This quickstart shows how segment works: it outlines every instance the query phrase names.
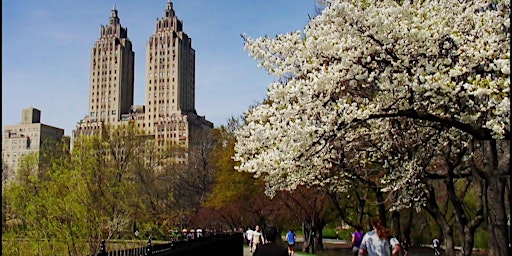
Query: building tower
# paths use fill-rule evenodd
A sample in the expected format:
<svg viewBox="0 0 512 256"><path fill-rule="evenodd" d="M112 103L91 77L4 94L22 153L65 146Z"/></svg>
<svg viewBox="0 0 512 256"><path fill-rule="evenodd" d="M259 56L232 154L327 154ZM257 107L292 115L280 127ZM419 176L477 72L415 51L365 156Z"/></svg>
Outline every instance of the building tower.
<svg viewBox="0 0 512 256"><path fill-rule="evenodd" d="M134 98L134 53L132 49L132 44L128 37L127 28L122 27L118 16L118 12L114 5L109 20L109 24L105 26L101 25L100 37L95 43L91 53L89 101L89 109L88 114L77 126L76 135L85 134L90 135L96 133L101 124L108 125L118 125L122 115L130 113Z"/></svg>
<svg viewBox="0 0 512 256"><path fill-rule="evenodd" d="M178 19L174 12L172 2L168 1L164 17L156 21L156 31L149 39L147 44L146 63L146 93L147 97L146 102L147 106L152 112L151 119L168 116L171 113L182 113L195 112L195 51L192 47L191 39L183 31L183 25L182 21Z"/></svg>
<svg viewBox="0 0 512 256"><path fill-rule="evenodd" d="M113 9L108 26L101 26L101 37L95 44L92 53L90 80L89 110L88 115L77 124L77 129L73 132L74 138L84 135L88 136L98 134L102 130L102 125L114 127L125 124L133 124L144 131L148 137L155 138L159 145L170 144L188 149L193 140L190 135L201 129L213 129L213 124L206 120L204 116L198 116L195 109L195 51L192 47L192 41L183 30L183 24L175 14L172 2L167 1L164 17L157 19L155 33L151 35L147 43L146 62L146 101L144 106L133 106L134 92L134 56L131 43L127 36L127 29L121 26L115 7ZM183 157L178 161L184 161L187 157Z"/></svg>
<svg viewBox="0 0 512 256"><path fill-rule="evenodd" d="M175 144L188 146L189 142L189 135L194 128L213 127L211 123L202 118L197 116L195 108L195 51L192 47L192 41L183 30L183 23L175 14L172 2L167 1L164 17L156 20L156 32L151 35L147 43L146 62L146 104L145 125L147 132L154 135L158 141L167 141Z"/></svg>

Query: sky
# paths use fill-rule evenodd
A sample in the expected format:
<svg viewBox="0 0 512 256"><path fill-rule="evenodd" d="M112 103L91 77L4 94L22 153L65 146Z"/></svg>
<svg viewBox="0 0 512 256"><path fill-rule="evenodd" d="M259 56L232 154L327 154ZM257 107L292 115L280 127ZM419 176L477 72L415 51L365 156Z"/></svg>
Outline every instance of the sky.
<svg viewBox="0 0 512 256"><path fill-rule="evenodd" d="M134 105L145 105L145 66L146 44L156 28L156 18L163 18L167 0L120 0L116 1L94 0L8 0L2 2L2 126L20 124L23 109L33 107L41 110L41 123L64 129L66 135L71 135L77 124L88 112L90 63L92 46L100 38L100 25L107 25L114 4L122 26L126 27L135 53L135 90ZM274 36L304 29L308 22L317 12L317 0L173 0L173 5L176 15L183 23L183 30L192 40L192 45L196 53L196 112L219 127L226 124L229 118L241 116L249 107L261 102L265 98L268 85L277 79L258 66L258 62L250 57L243 47L242 32L250 37Z"/></svg>

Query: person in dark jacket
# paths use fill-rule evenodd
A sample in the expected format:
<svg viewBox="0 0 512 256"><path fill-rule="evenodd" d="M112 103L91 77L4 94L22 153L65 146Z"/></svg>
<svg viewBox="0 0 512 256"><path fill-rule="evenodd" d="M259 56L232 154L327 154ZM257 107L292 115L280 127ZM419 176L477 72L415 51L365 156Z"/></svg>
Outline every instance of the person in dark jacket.
<svg viewBox="0 0 512 256"><path fill-rule="evenodd" d="M257 247L253 254L253 256L288 256L288 250L282 245L276 242L278 236L278 232L276 227L272 226L268 226L265 230L264 235L266 239L267 242Z"/></svg>

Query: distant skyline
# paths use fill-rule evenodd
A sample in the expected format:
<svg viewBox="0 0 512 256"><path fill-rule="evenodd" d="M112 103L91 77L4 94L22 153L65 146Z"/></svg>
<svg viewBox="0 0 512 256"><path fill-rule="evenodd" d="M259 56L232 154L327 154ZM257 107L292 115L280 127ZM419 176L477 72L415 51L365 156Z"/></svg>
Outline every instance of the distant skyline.
<svg viewBox="0 0 512 256"><path fill-rule="evenodd" d="M145 61L147 40L155 31L156 19L163 17L167 0L150 0L144 1L126 0L121 2L96 0L84 1L31 0L17 1L2 2L2 127L20 123L23 109L33 107L41 110L41 123L65 129L65 135L70 135L76 124L88 113L90 60L92 47L100 36L100 27L107 24L113 5L117 9L122 26L126 27L135 53L135 92L134 105L145 105ZM268 85L277 78L268 75L243 49L242 33L254 38L267 35L272 36L304 29L311 17L315 16L317 0L225 0L221 1L193 0L174 0L173 6L178 18L183 21L183 30L192 40L192 46L196 52L196 112L218 126L225 125L228 118L242 115L250 106L260 102L265 98Z"/></svg>

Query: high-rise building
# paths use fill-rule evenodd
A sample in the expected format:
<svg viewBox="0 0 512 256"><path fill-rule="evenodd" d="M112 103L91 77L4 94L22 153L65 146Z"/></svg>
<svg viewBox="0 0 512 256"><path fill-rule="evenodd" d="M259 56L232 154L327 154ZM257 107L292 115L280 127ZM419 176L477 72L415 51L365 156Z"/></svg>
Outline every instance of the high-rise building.
<svg viewBox="0 0 512 256"><path fill-rule="evenodd" d="M134 97L134 53L132 49L132 44L128 37L127 29L121 26L120 20L118 16L118 12L114 6L109 19L109 24L105 26L101 25L100 37L95 43L91 53L90 77L89 100L89 109L88 114L77 126L76 135L91 135L98 131L101 124L108 125L117 125L121 119L121 115L130 113Z"/></svg>
<svg viewBox="0 0 512 256"><path fill-rule="evenodd" d="M2 180L12 180L18 171L19 163L21 158L26 155L38 152L48 145L49 140L60 141L64 135L64 130L60 128L55 127L41 123L41 111L33 107L22 110L22 120L20 124L5 126L3 130L2 143Z"/></svg>
<svg viewBox="0 0 512 256"><path fill-rule="evenodd" d="M175 14L172 2L168 1L163 17L156 20L156 29L147 42L146 61L146 112L144 125L149 133L154 134L157 140L161 143L165 141L180 145L188 145L191 132L197 128L213 126L210 122L196 115L195 107L195 51L192 47L192 41L183 30L183 23Z"/></svg>
<svg viewBox="0 0 512 256"><path fill-rule="evenodd" d="M113 8L109 26L101 28L101 37L96 43L92 53L89 110L88 116L79 122L73 136L97 134L102 125L116 126L131 122L156 139L159 144L173 144L187 148L190 144L195 130L202 129L213 129L213 124L206 120L204 116L198 116L195 107L195 51L192 47L192 41L183 30L183 23L175 14L172 2L167 1L164 17L157 19L156 24L156 30L150 37L147 43L146 60L146 101L144 106L133 106L133 55L130 42L127 38L126 28L121 28L117 14L117 10Z"/></svg>
<svg viewBox="0 0 512 256"><path fill-rule="evenodd" d="M195 112L195 51L192 47L192 41L183 30L183 23L175 14L172 3L168 1L164 17L156 21L156 31L152 34L147 43L146 62L146 105L152 114L147 116L152 120L156 118L165 117L172 113Z"/></svg>

